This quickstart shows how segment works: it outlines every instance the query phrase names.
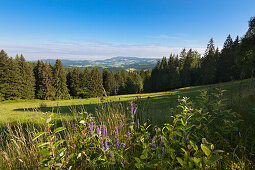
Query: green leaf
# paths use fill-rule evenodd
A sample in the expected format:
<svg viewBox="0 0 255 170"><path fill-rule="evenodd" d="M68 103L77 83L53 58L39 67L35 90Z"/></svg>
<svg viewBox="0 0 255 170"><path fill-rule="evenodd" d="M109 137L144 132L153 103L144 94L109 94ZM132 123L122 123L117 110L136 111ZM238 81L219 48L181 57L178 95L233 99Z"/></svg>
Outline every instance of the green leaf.
<svg viewBox="0 0 255 170"><path fill-rule="evenodd" d="M55 128L54 133L57 133L66 129L65 127L60 127L56 129Z"/></svg>
<svg viewBox="0 0 255 170"><path fill-rule="evenodd" d="M221 159L221 156L217 155L213 155L213 157L212 155L208 161L212 164L216 163L217 161Z"/></svg>
<svg viewBox="0 0 255 170"><path fill-rule="evenodd" d="M214 153L223 153L225 151L221 150L215 150Z"/></svg>
<svg viewBox="0 0 255 170"><path fill-rule="evenodd" d="M39 151L39 153L45 155L50 156L51 154L51 152L50 151L46 149L43 149Z"/></svg>
<svg viewBox="0 0 255 170"><path fill-rule="evenodd" d="M81 157L81 153L80 152L77 156L77 160L78 159Z"/></svg>
<svg viewBox="0 0 255 170"><path fill-rule="evenodd" d="M211 153L210 149L205 145L203 144L201 144L201 148L206 155L209 156Z"/></svg>
<svg viewBox="0 0 255 170"><path fill-rule="evenodd" d="M53 144L54 148L57 148L55 147L62 143L66 141L64 140L61 140L57 141L54 145Z"/></svg>
<svg viewBox="0 0 255 170"><path fill-rule="evenodd" d="M206 139L207 138L202 138L202 142L203 144L207 144L208 143Z"/></svg>
<svg viewBox="0 0 255 170"><path fill-rule="evenodd" d="M40 144L39 143L38 147L42 147L43 146L51 144L49 143L51 142L48 142Z"/></svg>
<svg viewBox="0 0 255 170"><path fill-rule="evenodd" d="M183 160L179 157L176 158L177 160L181 165L182 167L184 163Z"/></svg>
<svg viewBox="0 0 255 170"><path fill-rule="evenodd" d="M41 132L37 133L32 141L34 141L38 138L44 134L46 133L44 132Z"/></svg>
<svg viewBox="0 0 255 170"><path fill-rule="evenodd" d="M47 125L51 120L51 117L49 117L46 121Z"/></svg>

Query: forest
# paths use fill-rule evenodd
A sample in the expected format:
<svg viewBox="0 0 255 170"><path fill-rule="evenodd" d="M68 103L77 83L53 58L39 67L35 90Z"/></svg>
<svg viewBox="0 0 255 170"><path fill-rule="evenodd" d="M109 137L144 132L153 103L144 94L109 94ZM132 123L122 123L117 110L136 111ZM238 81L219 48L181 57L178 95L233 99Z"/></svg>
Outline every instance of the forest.
<svg viewBox="0 0 255 170"><path fill-rule="evenodd" d="M180 54L170 54L170 58L163 57L152 70L141 70L140 72L132 71L127 72L123 69L115 74L105 68L101 74L97 68L81 70L78 68L69 69L66 73L61 61L58 59L53 66L49 63L41 61L35 63L27 62L22 54L13 58L8 56L4 49L0 53L0 100L31 99L33 98L51 100L59 99L80 98L99 97L105 95L130 94L152 92L157 92L171 90L183 87L217 83L243 79L253 77L255 64L255 54L254 17L249 20L249 29L245 35L241 38L237 36L234 41L229 34L221 50L215 47L213 39L209 40L204 56L191 49L187 50L184 48Z"/></svg>

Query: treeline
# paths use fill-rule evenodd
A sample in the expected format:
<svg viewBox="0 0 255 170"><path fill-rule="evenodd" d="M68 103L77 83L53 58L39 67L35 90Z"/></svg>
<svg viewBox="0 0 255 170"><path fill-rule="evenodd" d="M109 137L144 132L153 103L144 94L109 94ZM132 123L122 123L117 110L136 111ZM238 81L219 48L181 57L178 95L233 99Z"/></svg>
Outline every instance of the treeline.
<svg viewBox="0 0 255 170"><path fill-rule="evenodd" d="M0 100L30 99L34 98L47 100L60 99L78 98L99 97L105 95L103 94L109 95L124 94L139 93L143 91L143 82L139 73L133 72L127 72L124 70L120 71L115 74L113 72L106 69L105 68L102 74L97 68L82 70L78 68L69 69L67 73L66 73L61 61L62 60L57 60L53 66L49 63L41 61L34 63L26 62L23 55L19 56L17 54L16 58L9 57L5 51L1 49L0 56Z"/></svg>
<svg viewBox="0 0 255 170"><path fill-rule="evenodd" d="M131 71L127 72L125 70L119 71L115 74L111 71L104 69L102 74L97 68L89 69L87 68L83 71L78 68L69 69L66 73L62 64L61 60L56 60L54 67L49 63L41 61L34 63L25 62L25 57L17 55L15 59L9 57L3 49L0 53L0 100L27 99L37 98L50 100L55 99L67 99L71 97L76 98L98 97L103 95L130 94L145 92L164 91L189 86L216 83L253 77L255 66L255 18L253 17L249 22L249 29L246 34L241 40L237 36L234 42L229 34L221 51L214 46L213 38L209 42L203 58L197 51L183 49L179 55L171 54L169 58L163 57L152 70L142 70L138 72Z"/></svg>

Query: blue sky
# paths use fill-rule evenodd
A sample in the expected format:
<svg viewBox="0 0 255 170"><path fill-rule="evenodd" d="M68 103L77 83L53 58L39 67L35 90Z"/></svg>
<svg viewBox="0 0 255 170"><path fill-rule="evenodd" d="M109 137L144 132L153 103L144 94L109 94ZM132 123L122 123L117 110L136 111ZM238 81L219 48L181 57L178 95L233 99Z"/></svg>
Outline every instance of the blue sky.
<svg viewBox="0 0 255 170"><path fill-rule="evenodd" d="M100 59L118 56L153 57L161 58L163 56L169 56L170 53L176 53L180 52L182 48L193 48L203 53L210 38L213 37L215 41L215 45L221 48L228 34L231 34L234 39L237 35L243 36L248 28L248 21L250 17L255 15L255 0L137 0L33 0L1 0L0 21L0 48L3 49L11 56L22 53L28 60L46 58L77 59Z"/></svg>

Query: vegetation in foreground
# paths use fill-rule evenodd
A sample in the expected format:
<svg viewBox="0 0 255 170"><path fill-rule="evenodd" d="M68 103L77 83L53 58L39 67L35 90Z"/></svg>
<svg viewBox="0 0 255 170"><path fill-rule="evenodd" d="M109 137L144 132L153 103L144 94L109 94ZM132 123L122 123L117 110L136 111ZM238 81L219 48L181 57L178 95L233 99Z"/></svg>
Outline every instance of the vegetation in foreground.
<svg viewBox="0 0 255 170"><path fill-rule="evenodd" d="M0 169L18 169L22 168L33 169L41 168L54 169L78 169L82 168L133 169L153 168L164 169L181 169L185 168L192 169L254 169L254 130L247 131L243 125L242 115L238 114L230 109L224 104L223 91L215 89L210 91L204 91L193 101L186 97L178 99L178 106L173 108L169 111L169 116L172 119L161 128L154 126L150 126L143 117L143 112L139 109L139 105L132 104L128 109L121 103L112 104L108 103L102 104L95 117L86 112L81 112L77 115L75 120L61 122L52 120L52 115L48 113L44 113L44 125L36 127L32 124L9 126L1 134L1 151L2 157L0 157Z"/></svg>

